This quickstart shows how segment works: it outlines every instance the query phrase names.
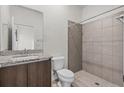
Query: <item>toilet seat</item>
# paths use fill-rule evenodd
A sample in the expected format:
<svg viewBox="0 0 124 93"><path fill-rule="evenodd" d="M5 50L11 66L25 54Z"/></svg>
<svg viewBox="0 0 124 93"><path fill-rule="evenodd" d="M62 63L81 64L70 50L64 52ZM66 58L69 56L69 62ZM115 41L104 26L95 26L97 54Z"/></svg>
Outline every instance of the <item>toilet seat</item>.
<svg viewBox="0 0 124 93"><path fill-rule="evenodd" d="M64 78L67 79L73 79L74 77L74 73L72 71L65 69L61 69L63 70L58 70L57 72L59 76Z"/></svg>

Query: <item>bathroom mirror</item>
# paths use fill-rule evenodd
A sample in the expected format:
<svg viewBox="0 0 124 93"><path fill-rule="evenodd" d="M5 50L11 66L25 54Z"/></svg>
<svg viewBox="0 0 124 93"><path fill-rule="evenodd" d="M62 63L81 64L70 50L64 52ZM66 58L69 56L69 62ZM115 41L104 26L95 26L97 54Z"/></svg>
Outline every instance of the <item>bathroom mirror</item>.
<svg viewBox="0 0 124 93"><path fill-rule="evenodd" d="M4 20L1 22L2 29L1 34L1 50L21 50L28 49L26 50L32 49L30 50L37 49L43 49L43 13L38 11L32 10L34 9L29 9L22 6L19 6L11 5L9 6L0 6L2 7L1 14L2 18L0 19Z"/></svg>

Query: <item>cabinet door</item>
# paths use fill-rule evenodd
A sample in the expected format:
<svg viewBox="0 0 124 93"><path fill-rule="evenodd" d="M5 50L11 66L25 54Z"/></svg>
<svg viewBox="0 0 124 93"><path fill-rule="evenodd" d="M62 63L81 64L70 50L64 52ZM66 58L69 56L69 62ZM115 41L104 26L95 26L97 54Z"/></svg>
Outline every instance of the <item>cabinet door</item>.
<svg viewBox="0 0 124 93"><path fill-rule="evenodd" d="M39 62L28 64L28 86L31 87L50 87L51 85L51 64L50 60L46 60L46 61Z"/></svg>
<svg viewBox="0 0 124 93"><path fill-rule="evenodd" d="M27 86L27 65L16 65L18 66L13 66L2 68L0 68L0 86L3 87L22 87Z"/></svg>

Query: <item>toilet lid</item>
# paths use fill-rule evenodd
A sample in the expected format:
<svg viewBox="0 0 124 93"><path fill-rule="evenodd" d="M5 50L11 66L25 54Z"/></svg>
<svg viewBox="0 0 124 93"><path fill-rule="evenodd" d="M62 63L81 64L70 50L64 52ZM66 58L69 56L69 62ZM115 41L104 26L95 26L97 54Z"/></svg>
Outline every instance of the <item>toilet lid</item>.
<svg viewBox="0 0 124 93"><path fill-rule="evenodd" d="M66 69L62 69L62 70L57 71L58 74L66 78L73 78L74 77L74 73L71 71Z"/></svg>

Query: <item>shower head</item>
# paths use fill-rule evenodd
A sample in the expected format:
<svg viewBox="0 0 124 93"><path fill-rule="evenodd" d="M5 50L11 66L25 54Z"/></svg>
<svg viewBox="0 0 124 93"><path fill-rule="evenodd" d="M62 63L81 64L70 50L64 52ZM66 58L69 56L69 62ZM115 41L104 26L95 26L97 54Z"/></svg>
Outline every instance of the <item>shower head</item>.
<svg viewBox="0 0 124 93"><path fill-rule="evenodd" d="M115 19L117 19L121 22L124 23L124 14L119 16Z"/></svg>

